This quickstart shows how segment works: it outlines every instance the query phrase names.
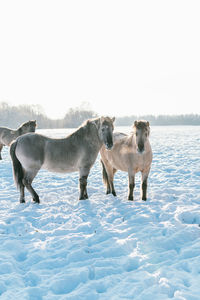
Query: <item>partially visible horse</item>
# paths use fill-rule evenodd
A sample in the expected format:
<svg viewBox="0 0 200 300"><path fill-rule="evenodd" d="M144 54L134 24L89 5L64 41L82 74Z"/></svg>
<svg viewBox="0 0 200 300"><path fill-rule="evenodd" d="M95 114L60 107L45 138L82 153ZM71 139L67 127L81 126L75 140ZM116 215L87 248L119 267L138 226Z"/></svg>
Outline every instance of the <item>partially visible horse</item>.
<svg viewBox="0 0 200 300"><path fill-rule="evenodd" d="M5 146L10 146L11 142L17 138L18 137L26 133L31 132L35 132L36 126L36 122L35 120L33 121L29 121L22 124L21 124L19 128L17 129L16 130L5 127L0 127L0 160L2 160L1 152L4 145Z"/></svg>
<svg viewBox="0 0 200 300"><path fill-rule="evenodd" d="M113 145L113 127L114 118L104 117L94 119L88 120L73 133L65 138L59 139L50 138L39 134L30 133L22 136L12 143L10 148L10 152L13 164L13 168L14 178L17 186L20 190L20 201L21 203L25 202L24 192L25 186L30 193L31 193L33 200L38 203L40 202L38 195L31 185L33 180L41 168L54 172L67 173L79 171L79 182L80 190L79 199L88 199L87 188L87 180L90 170L96 159L100 149L104 143L106 149L111 149Z"/></svg>
<svg viewBox="0 0 200 300"><path fill-rule="evenodd" d="M133 200L133 192L135 185L135 174L140 171L142 174L141 184L142 190L142 200L147 200L147 181L152 161L152 151L149 140L150 129L148 121L143 121L139 120L134 122L133 131L130 136L123 133L113 133L114 141L113 149L108 152L104 146L100 149L101 159L103 170L103 180L106 187L106 194L112 193L115 197L116 194L113 182L114 179L114 175L117 170L128 172L129 185L129 189L128 200Z"/></svg>

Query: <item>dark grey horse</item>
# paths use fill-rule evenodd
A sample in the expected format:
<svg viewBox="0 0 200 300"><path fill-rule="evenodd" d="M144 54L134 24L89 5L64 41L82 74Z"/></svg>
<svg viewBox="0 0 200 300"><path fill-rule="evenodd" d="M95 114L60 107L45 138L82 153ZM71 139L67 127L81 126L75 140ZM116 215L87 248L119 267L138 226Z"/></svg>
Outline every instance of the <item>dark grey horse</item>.
<svg viewBox="0 0 200 300"><path fill-rule="evenodd" d="M1 154L1 153L3 146L10 146L11 142L17 138L18 137L26 133L31 132L35 132L36 126L36 121L29 121L19 125L21 126L17 129L16 130L5 127L0 127L0 160L2 159Z"/></svg>
<svg viewBox="0 0 200 300"><path fill-rule="evenodd" d="M40 201L38 195L31 185L33 180L41 168L54 172L67 173L79 171L80 193L79 199L87 199L87 180L90 170L96 159L99 151L103 144L104 144L107 149L111 149L113 145L113 127L114 118L104 117L100 117L92 120L88 120L72 134L62 139L54 139L38 134L31 133L19 137L16 141L11 144L10 152L13 164L13 171L16 184L20 191L20 201L21 203L25 202L24 189L26 187L33 197L33 201L39 203Z"/></svg>

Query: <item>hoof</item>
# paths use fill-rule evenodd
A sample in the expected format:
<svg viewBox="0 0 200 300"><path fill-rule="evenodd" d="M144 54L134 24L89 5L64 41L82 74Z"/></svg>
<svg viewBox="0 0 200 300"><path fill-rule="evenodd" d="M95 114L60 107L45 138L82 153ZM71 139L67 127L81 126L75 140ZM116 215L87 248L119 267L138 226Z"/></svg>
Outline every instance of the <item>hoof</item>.
<svg viewBox="0 0 200 300"><path fill-rule="evenodd" d="M132 197L128 197L129 202L130 201L133 201L135 199Z"/></svg>
<svg viewBox="0 0 200 300"><path fill-rule="evenodd" d="M34 199L33 197L33 202L36 203L38 203L39 205L40 201L38 197L38 199Z"/></svg>
<svg viewBox="0 0 200 300"><path fill-rule="evenodd" d="M25 200L23 199L19 201L21 202L19 203L25 203Z"/></svg>
<svg viewBox="0 0 200 300"><path fill-rule="evenodd" d="M88 199L88 195L87 194L85 195L80 197L79 200L87 200Z"/></svg>

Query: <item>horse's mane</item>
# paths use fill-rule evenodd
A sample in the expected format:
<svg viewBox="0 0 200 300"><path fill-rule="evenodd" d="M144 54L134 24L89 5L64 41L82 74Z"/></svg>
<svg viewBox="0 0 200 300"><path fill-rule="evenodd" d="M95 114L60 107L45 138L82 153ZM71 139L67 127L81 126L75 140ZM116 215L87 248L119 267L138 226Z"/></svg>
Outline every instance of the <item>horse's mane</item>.
<svg viewBox="0 0 200 300"><path fill-rule="evenodd" d="M126 145L131 146L132 146L134 132L131 132L127 137L126 141Z"/></svg>
<svg viewBox="0 0 200 300"><path fill-rule="evenodd" d="M88 136L87 135L87 134L90 135L95 132L97 132L98 129L100 125L100 117L96 117L98 118L92 118L85 121L79 126L80 127L69 136L73 137L77 137L78 138L83 136L84 135ZM103 117L103 124L106 124L106 122L110 124L110 122L113 120L109 117Z"/></svg>
<svg viewBox="0 0 200 300"><path fill-rule="evenodd" d="M18 128L19 130L21 128L29 122L25 122L21 124Z"/></svg>
<svg viewBox="0 0 200 300"><path fill-rule="evenodd" d="M100 119L98 118L92 118L94 119L89 119L85 121L71 134L70 133L70 137L80 139L80 137L82 137L90 133L92 128L93 128L97 127L94 125L94 121Z"/></svg>
<svg viewBox="0 0 200 300"><path fill-rule="evenodd" d="M27 121L21 124L18 128L19 129L28 124L28 123L32 124L30 123L35 123L36 125L36 121L34 120L30 120L28 121Z"/></svg>
<svg viewBox="0 0 200 300"><path fill-rule="evenodd" d="M137 120L139 121L135 121L133 125L133 127L135 127L139 129L143 129L148 127L149 126L149 122L144 120Z"/></svg>

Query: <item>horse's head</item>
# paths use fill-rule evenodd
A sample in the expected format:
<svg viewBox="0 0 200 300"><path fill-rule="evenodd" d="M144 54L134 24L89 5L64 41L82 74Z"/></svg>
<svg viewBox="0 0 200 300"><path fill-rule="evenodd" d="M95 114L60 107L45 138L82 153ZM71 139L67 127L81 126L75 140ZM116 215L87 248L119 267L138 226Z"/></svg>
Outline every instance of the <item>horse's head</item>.
<svg viewBox="0 0 200 300"><path fill-rule="evenodd" d="M32 121L34 120L23 123L20 127L20 130L22 134L24 134L30 132L35 132L36 127L37 123L36 125L36 120Z"/></svg>
<svg viewBox="0 0 200 300"><path fill-rule="evenodd" d="M133 129L135 136L136 143L137 147L137 151L141 153L143 152L145 147L145 143L148 139L150 133L150 129L149 122L147 121L143 121L139 120L141 121L135 121L133 127Z"/></svg>
<svg viewBox="0 0 200 300"><path fill-rule="evenodd" d="M113 135L114 125L113 125L115 118L105 117L101 116L103 117L98 118L96 123L99 135L100 140L105 144L106 149L110 150L113 146Z"/></svg>

